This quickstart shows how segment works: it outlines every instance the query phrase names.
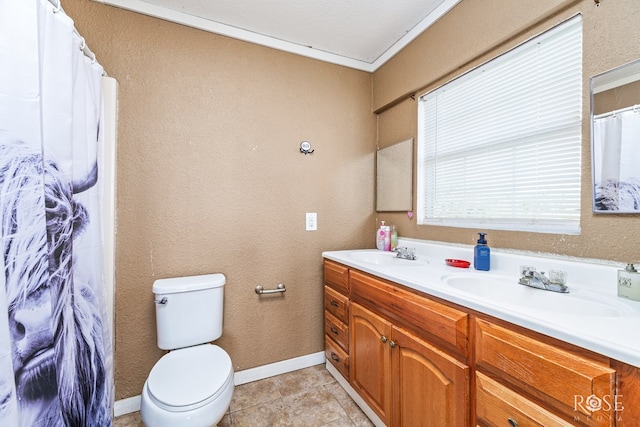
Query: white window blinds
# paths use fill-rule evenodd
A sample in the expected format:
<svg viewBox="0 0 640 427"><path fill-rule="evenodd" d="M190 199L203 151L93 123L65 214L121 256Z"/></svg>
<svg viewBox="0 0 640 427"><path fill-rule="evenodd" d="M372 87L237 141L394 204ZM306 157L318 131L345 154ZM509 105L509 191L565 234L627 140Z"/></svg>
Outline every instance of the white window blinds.
<svg viewBox="0 0 640 427"><path fill-rule="evenodd" d="M578 16L546 32L430 93L419 98L418 163L418 224L579 234L581 165L582 71L582 17Z"/></svg>

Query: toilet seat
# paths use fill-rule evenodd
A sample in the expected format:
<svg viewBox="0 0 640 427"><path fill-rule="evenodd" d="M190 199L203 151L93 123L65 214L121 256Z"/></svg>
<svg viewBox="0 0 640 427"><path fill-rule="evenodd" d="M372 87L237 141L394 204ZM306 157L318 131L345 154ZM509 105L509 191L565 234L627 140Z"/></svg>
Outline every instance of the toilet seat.
<svg viewBox="0 0 640 427"><path fill-rule="evenodd" d="M216 399L228 386L233 380L233 370L230 358L224 350L217 346L209 344L196 346L172 351L162 357L151 370L147 383L149 394L154 403L167 411L178 412L193 410L201 407Z"/></svg>

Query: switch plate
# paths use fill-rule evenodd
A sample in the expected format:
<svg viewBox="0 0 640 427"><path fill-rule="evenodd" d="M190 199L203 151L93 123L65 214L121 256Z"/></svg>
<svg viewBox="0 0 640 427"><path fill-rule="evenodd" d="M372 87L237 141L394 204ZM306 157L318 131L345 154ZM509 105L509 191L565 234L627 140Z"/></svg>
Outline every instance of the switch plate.
<svg viewBox="0 0 640 427"><path fill-rule="evenodd" d="M316 231L317 229L317 213L306 213L306 231Z"/></svg>

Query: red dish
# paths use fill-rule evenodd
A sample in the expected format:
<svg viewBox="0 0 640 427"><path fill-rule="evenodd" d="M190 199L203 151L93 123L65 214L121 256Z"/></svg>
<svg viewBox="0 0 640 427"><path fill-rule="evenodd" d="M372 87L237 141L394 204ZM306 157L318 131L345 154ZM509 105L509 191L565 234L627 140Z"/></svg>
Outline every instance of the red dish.
<svg viewBox="0 0 640 427"><path fill-rule="evenodd" d="M445 262L450 266L461 268L467 268L469 267L471 263L469 261L456 259L445 259Z"/></svg>

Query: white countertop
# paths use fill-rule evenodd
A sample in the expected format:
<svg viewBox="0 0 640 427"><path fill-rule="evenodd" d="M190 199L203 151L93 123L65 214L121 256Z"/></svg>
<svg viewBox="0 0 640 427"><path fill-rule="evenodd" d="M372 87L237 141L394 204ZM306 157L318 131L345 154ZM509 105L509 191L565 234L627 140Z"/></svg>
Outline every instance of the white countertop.
<svg viewBox="0 0 640 427"><path fill-rule="evenodd" d="M625 265L599 260L585 260L556 255L491 250L491 271L478 271L473 268L473 246L448 244L401 238L398 245L416 248L417 261L412 261L392 259L396 254L382 252L375 249L361 250L328 251L323 253L323 257L457 304L584 348L640 368L640 303L617 297L617 272ZM567 283L571 292L564 294L531 288L518 284L520 265L533 265L541 272L556 268L568 272ZM444 261L449 258L471 261L471 268L448 267ZM457 278L463 282L468 278L469 286L465 290L449 284L442 279ZM489 292L483 292L481 286L493 286L494 281L496 287Z"/></svg>

